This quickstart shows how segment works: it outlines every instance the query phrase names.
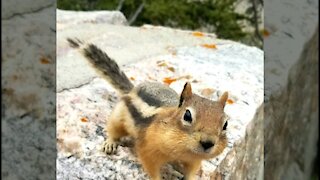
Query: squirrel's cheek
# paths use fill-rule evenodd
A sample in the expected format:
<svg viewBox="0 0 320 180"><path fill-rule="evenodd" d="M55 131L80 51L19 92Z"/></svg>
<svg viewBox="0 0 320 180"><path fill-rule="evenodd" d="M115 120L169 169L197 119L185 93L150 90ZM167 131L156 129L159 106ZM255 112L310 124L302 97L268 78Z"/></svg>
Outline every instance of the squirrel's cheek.
<svg viewBox="0 0 320 180"><path fill-rule="evenodd" d="M193 139L197 142L199 142L201 139L201 135L202 137L201 133L196 133L198 132L194 133L190 135L192 139Z"/></svg>
<svg viewBox="0 0 320 180"><path fill-rule="evenodd" d="M223 139L220 139L216 147L215 148L215 152L216 150L218 154L222 153L222 152L225 148L227 145L227 139L225 138L221 138Z"/></svg>
<svg viewBox="0 0 320 180"><path fill-rule="evenodd" d="M227 139L227 135L225 131L220 135L219 141L221 141L226 144L228 140Z"/></svg>

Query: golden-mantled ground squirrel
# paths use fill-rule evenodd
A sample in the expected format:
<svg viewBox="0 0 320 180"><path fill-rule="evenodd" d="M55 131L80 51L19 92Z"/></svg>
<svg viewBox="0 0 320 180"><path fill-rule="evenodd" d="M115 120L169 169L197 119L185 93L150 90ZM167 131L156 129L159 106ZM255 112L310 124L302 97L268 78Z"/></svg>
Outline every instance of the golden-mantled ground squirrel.
<svg viewBox="0 0 320 180"><path fill-rule="evenodd" d="M92 44L87 45L76 39L68 39L69 43L72 47L79 48L88 61L99 74L110 82L119 93L121 95L121 99L115 107L111 115L107 120L106 127L107 139L104 144L104 150L108 155L116 152L121 137L128 136L134 137L135 143L135 150L140 161L144 169L153 180L161 180L160 170L162 165L172 162L179 162L183 168L184 179L195 179L196 174L201 165L201 161L215 157L223 151L227 143L226 131L227 123L224 109L228 96L227 91L222 95L218 101L212 101L193 93L191 84L187 82L184 87L180 95L168 86L158 83L145 82L135 87L121 70L115 61L111 59L108 55L96 46Z"/></svg>

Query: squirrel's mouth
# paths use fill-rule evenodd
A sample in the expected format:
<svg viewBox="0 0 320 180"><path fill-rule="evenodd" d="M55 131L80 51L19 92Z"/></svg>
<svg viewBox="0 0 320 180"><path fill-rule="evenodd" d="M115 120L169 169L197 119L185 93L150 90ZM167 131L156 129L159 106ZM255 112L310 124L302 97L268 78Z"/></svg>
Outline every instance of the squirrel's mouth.
<svg viewBox="0 0 320 180"><path fill-rule="evenodd" d="M196 155L198 156L207 157L211 155L212 150L211 148L209 152L209 150L204 150L200 148L193 148L195 149L191 149L191 152Z"/></svg>

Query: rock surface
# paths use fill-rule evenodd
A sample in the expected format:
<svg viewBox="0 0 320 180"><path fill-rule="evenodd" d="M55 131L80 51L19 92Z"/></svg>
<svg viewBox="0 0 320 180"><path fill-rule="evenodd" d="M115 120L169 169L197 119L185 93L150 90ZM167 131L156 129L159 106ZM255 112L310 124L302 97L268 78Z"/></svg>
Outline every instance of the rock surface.
<svg viewBox="0 0 320 180"><path fill-rule="evenodd" d="M265 72L266 76L265 81L265 98L264 123L265 131L264 135L265 147L265 168L264 166L265 179L310 179L314 159L317 152L319 115L318 117L318 64L319 66L318 51L319 45L318 38L319 26L318 11L319 1L313 0L308 1L290 0L276 1L265 2L268 8L265 12L265 28L269 31L270 35L265 38Z"/></svg>
<svg viewBox="0 0 320 180"><path fill-rule="evenodd" d="M55 56L56 52L55 47L55 1L36 0L36 1L27 0L23 2L15 0L11 1L2 1L3 8L2 15L2 52L1 56L2 96L1 143L2 141L1 152L1 174L3 179L54 179L56 166L55 161L56 157L55 120L55 92L54 88L55 84Z"/></svg>
<svg viewBox="0 0 320 180"><path fill-rule="evenodd" d="M125 17L121 12L117 11L95 11L94 13L90 12L78 11L71 11L59 10L58 8L57 13L57 24L72 25L85 23L89 23L96 24L94 23L101 24L107 24L122 25L126 25L127 21Z"/></svg>
<svg viewBox="0 0 320 180"><path fill-rule="evenodd" d="M49 9L52 10L49 12L54 12L53 10L54 8L51 9L50 8L55 6L55 1L49 0L25 0L24 3L20 3L22 2L18 0L14 0L10 1L3 1L2 3L3 7L5 7L1 13L2 13L2 19L4 20L8 20L16 16L23 16L27 14L34 14L39 12L43 10Z"/></svg>
<svg viewBox="0 0 320 180"><path fill-rule="evenodd" d="M263 158L262 110L263 98L263 53L260 49L243 45L238 43L214 38L216 35L185 31L153 26L145 26L138 28L115 25L85 23L76 25L65 25L58 19L57 32L58 41L57 46L57 141L58 148L57 169L57 179L105 179L148 179L140 164L128 147L120 147L117 155L107 156L101 152L101 145L106 137L103 131L106 122L111 111L118 99L113 88L93 71L78 51L68 47L65 41L65 37L77 37L87 42L94 43L109 54L113 58L117 60L129 78L136 84L146 80L166 83L180 94L185 81L192 81L194 92L210 99L217 99L223 91L227 91L231 94L226 107L226 112L230 118L228 125L228 146L220 156L203 162L201 170L198 174L199 179L212 179L222 177L227 180L238 176L256 179L262 176ZM170 179L170 165L163 168L166 179ZM250 172L242 170L241 164L250 164ZM255 150L254 155L250 156L253 147Z"/></svg>
<svg viewBox="0 0 320 180"><path fill-rule="evenodd" d="M265 142L266 146L265 151L265 174L266 179L276 179L284 177L288 179L309 179L313 169L313 165L317 150L319 117L318 114L318 99L319 95L318 90L318 50L319 46L318 39L318 30L307 44L299 60L292 68L289 72L288 86L282 90L280 95L270 97L270 101L265 106L265 129L272 129L272 132L265 132ZM307 68L309 74L305 74Z"/></svg>

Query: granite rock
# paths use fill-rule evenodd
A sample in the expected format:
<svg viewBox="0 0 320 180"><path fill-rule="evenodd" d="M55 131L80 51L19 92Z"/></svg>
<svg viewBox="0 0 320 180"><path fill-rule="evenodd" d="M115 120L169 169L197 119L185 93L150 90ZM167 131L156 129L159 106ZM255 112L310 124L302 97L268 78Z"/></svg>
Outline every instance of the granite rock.
<svg viewBox="0 0 320 180"><path fill-rule="evenodd" d="M115 90L103 79L96 75L78 51L67 46L65 38L71 35L87 42L94 43L118 61L124 71L135 85L147 80L165 83L176 91L180 93L186 80L192 82L194 92L207 98L215 100L225 91L229 92L230 96L225 110L229 117L227 135L229 139L227 148L217 157L202 163L201 171L197 174L199 179L211 179L223 174L224 179L231 179L237 175L255 178L261 177L261 167L263 167L263 141L262 120L263 90L263 51L257 48L226 40L219 39L213 34L198 33L154 26L131 27L115 25L82 23L84 24L71 25L64 29L63 23L58 31L57 57L57 80L58 84L57 103L57 143L58 147L57 170L57 179L75 179L79 178L88 179L147 179L147 175L143 171L139 162L130 147L121 146L117 154L110 156L102 153L101 146L106 137L103 130L111 111L118 99ZM174 179L171 172L172 167L168 165L163 167L162 171L166 179ZM246 155L252 147L256 148L254 157ZM247 164L251 168L249 173L245 171L242 164ZM89 77L80 74L87 73ZM81 70L72 67L78 66ZM74 83L62 83L68 81ZM244 161L239 164L239 160Z"/></svg>
<svg viewBox="0 0 320 180"><path fill-rule="evenodd" d="M55 161L57 152L56 150L55 127L55 56L56 52L55 47L56 42L55 33L55 1L46 1L42 0L30 1L28 0L23 2L14 0L15 1L2 1L3 8L2 15L2 52L1 56L2 82L2 106L1 135L2 145L1 149L2 179L54 179L56 165Z"/></svg>

